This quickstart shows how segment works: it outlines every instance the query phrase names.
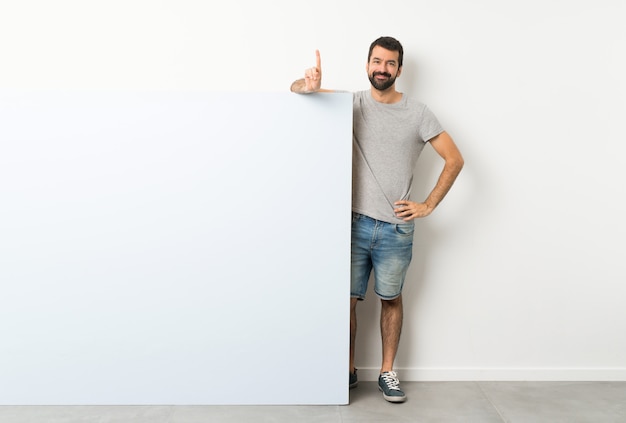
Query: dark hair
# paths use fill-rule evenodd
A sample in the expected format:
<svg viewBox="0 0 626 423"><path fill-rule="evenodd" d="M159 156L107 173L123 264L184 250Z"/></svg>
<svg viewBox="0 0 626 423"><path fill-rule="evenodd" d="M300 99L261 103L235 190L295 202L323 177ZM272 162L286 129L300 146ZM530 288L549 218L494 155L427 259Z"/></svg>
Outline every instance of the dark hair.
<svg viewBox="0 0 626 423"><path fill-rule="evenodd" d="M375 40L370 46L368 56L368 63L369 63L374 47L379 46L385 49L392 51L396 51L399 53L398 62L398 67L401 67L403 63L403 48L400 42L394 38L388 36L384 36Z"/></svg>

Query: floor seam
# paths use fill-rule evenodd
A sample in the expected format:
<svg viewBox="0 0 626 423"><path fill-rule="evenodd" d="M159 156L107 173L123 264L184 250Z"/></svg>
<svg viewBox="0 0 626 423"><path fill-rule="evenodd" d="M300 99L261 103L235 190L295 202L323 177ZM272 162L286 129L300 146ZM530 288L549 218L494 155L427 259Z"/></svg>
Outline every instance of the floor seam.
<svg viewBox="0 0 626 423"><path fill-rule="evenodd" d="M483 396L493 408L496 412L502 421L503 423L507 423L506 419L500 410L492 400L490 396L487 394L482 385L480 382L475 382L479 388Z"/></svg>

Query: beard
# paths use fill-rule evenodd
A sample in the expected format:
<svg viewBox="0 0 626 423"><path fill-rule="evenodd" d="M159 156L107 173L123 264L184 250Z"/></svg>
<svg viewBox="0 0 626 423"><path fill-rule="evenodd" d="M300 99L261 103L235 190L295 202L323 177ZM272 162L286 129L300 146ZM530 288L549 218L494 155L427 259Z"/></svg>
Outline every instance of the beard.
<svg viewBox="0 0 626 423"><path fill-rule="evenodd" d="M384 72L375 72L368 76L369 80L374 88L380 91L384 91L391 87L395 83L396 77L392 77L391 74ZM375 78L379 75L386 76L388 79L384 81L380 81Z"/></svg>

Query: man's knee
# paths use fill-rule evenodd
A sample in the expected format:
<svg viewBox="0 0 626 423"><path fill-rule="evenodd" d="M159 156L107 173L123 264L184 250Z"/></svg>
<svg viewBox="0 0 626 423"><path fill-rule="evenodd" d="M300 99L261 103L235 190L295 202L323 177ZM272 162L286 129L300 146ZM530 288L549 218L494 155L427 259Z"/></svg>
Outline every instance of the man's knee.
<svg viewBox="0 0 626 423"><path fill-rule="evenodd" d="M392 299L381 299L381 303L383 307L396 307L401 305L402 303L402 297L401 295L397 297Z"/></svg>

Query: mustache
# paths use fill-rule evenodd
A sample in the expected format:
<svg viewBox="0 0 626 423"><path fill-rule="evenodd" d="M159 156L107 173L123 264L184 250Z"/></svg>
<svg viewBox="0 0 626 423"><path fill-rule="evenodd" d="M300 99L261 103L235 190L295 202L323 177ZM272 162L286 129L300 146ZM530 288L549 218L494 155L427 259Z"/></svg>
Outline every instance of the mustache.
<svg viewBox="0 0 626 423"><path fill-rule="evenodd" d="M379 75L387 77L387 78L391 78L393 76L389 73L385 72L374 72L373 75L375 77Z"/></svg>

